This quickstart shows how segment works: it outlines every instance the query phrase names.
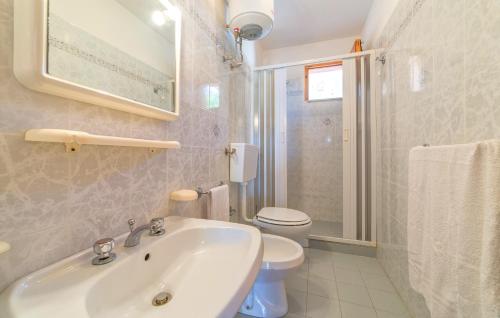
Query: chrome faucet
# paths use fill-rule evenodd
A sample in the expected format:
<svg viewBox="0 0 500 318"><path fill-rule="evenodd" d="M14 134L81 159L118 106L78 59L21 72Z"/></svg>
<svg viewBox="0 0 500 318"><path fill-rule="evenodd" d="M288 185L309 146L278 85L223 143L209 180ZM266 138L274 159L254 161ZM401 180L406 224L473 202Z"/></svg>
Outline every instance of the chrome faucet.
<svg viewBox="0 0 500 318"><path fill-rule="evenodd" d="M103 238L95 242L93 248L94 252L97 256L92 259L92 265L103 265L111 262L116 259L116 254L112 252L115 245L114 239L110 238Z"/></svg>
<svg viewBox="0 0 500 318"><path fill-rule="evenodd" d="M144 231L149 230L149 236L159 236L165 234L164 225L164 218L153 218L150 223L142 225L134 229L135 221L134 219L129 219L128 222L130 230L130 233L126 239L124 245L126 247L133 247L139 244L141 236Z"/></svg>

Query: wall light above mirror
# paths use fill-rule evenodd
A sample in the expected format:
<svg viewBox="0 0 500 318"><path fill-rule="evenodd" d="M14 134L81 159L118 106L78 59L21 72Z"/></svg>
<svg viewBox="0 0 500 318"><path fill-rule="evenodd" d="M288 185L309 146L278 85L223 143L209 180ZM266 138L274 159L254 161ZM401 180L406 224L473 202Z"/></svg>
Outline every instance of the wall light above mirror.
<svg viewBox="0 0 500 318"><path fill-rule="evenodd" d="M175 120L179 112L179 95L181 12L167 0L14 0L14 73L21 83L34 90L162 120Z"/></svg>

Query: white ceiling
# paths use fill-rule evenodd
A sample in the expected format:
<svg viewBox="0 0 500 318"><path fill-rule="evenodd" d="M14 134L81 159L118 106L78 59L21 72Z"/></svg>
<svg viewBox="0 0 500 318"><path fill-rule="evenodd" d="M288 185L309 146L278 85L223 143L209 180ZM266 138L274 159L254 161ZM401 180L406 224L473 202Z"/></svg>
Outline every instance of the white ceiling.
<svg viewBox="0 0 500 318"><path fill-rule="evenodd" d="M261 43L264 49L273 49L290 46L298 45L337 38L342 38L360 35L364 24L369 12L371 5L374 0L274 0L275 6L274 10L275 14L274 26L272 31Z"/></svg>

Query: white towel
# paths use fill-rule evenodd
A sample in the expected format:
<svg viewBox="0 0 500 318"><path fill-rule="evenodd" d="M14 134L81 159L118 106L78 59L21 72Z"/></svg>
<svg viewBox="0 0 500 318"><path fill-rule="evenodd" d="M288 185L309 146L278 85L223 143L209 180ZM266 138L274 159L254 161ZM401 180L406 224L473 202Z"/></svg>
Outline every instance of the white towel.
<svg viewBox="0 0 500 318"><path fill-rule="evenodd" d="M208 216L209 219L217 220L222 221L230 221L229 191L228 185L222 185L217 187L212 188L209 193Z"/></svg>
<svg viewBox="0 0 500 318"><path fill-rule="evenodd" d="M451 318L455 317L494 318L500 317L500 140L492 140L471 144L434 147L415 147L410 152L409 175L408 224L408 254L410 283L412 287L423 295L433 318Z"/></svg>

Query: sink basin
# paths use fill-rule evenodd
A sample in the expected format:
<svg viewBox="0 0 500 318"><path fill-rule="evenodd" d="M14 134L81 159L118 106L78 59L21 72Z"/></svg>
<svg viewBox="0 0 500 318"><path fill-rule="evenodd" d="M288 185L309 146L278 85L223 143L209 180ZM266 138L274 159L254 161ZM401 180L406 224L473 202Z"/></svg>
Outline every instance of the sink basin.
<svg viewBox="0 0 500 318"><path fill-rule="evenodd" d="M0 296L0 318L46 318L65 317L78 318L82 317L102 318L139 317L143 318L164 317L231 317L235 315L257 276L261 265L263 250L261 235L257 229L245 225L209 220L169 217L165 221L166 234L159 237L143 235L140 245L132 248L123 248L123 237L119 238L116 250L117 259L109 264L97 266L90 264L94 254L90 249L26 276L7 288Z"/></svg>

